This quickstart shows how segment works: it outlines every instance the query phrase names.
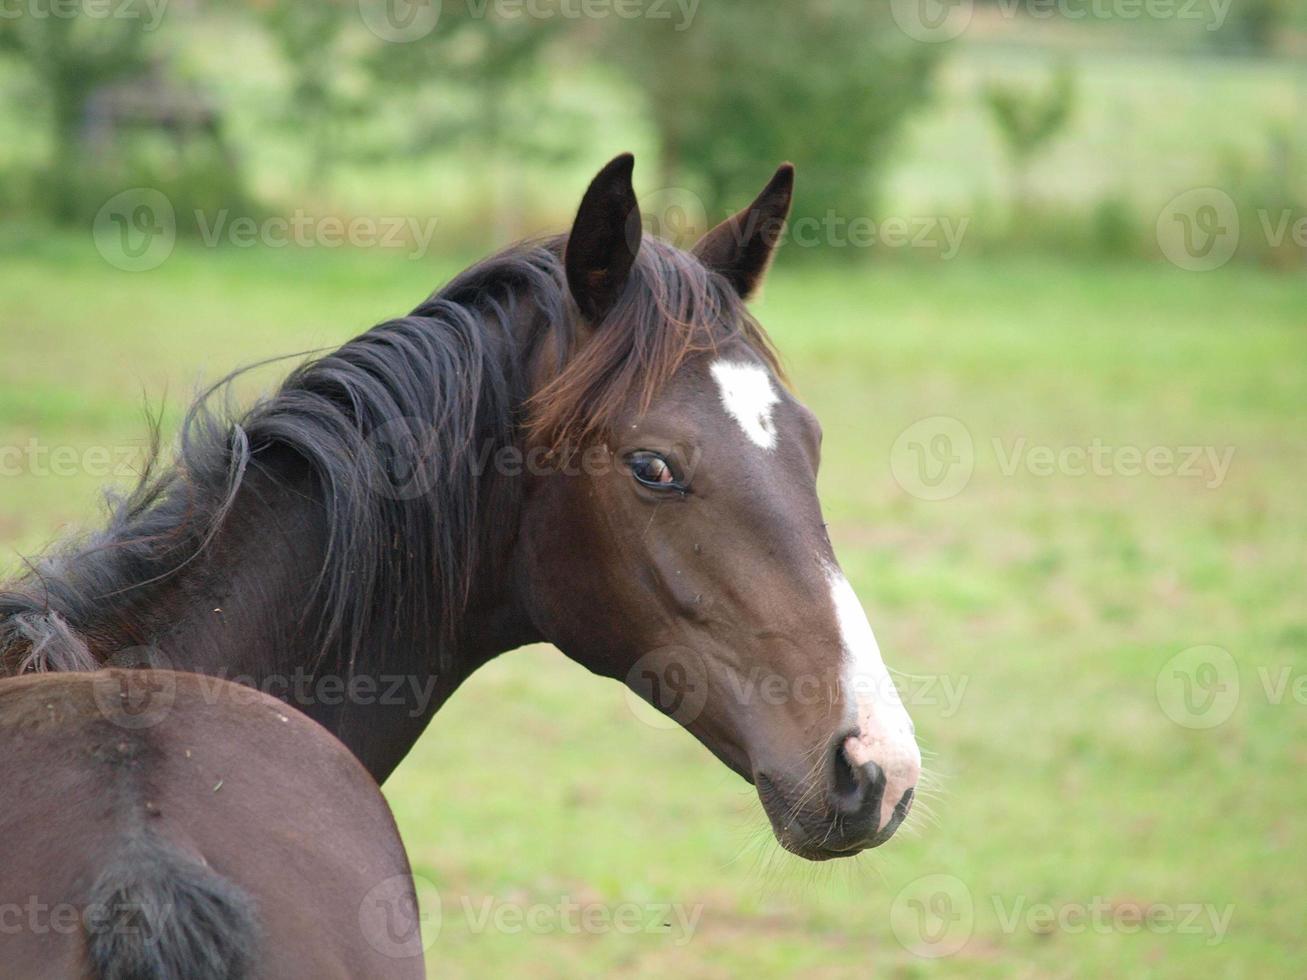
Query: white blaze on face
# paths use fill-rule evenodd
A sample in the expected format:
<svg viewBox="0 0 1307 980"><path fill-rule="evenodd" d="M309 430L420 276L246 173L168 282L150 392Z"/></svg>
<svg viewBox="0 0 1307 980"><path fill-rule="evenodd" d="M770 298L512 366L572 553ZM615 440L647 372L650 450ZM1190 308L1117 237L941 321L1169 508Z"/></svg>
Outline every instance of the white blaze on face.
<svg viewBox="0 0 1307 980"><path fill-rule="evenodd" d="M884 828L893 815L894 809L907 790L914 788L920 776L921 758L910 719L881 656L873 631L854 590L840 569L832 564L827 570L832 599L844 645L845 667L843 680L846 698L851 707L857 735L845 741L845 753L854 765L875 762L885 774L886 784L882 800L879 827Z"/></svg>
<svg viewBox="0 0 1307 980"><path fill-rule="evenodd" d="M774 407L780 400L769 371L760 365L744 362L736 363L720 360L711 365L711 372L719 388L721 399L726 411L741 427L746 435L753 443L766 450L775 449L777 438L773 418Z"/></svg>

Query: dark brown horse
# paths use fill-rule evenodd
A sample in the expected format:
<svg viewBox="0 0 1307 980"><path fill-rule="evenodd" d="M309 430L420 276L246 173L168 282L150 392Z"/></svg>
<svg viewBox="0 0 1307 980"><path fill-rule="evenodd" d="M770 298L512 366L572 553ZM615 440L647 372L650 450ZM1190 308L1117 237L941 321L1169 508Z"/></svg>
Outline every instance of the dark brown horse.
<svg viewBox="0 0 1307 980"><path fill-rule="evenodd" d="M275 393L236 418L210 411L202 398L184 423L177 466L146 478L97 538L45 557L0 600L0 674L113 664L122 648L147 648L146 662L245 680L304 710L340 737L380 781L394 769L445 699L487 659L525 644L548 640L594 672L621 680L682 723L729 767L754 784L782 845L811 860L847 855L887 841L909 809L921 764L914 734L857 599L836 563L816 494L821 428L785 386L766 336L744 306L764 278L790 205L794 171L784 165L752 205L711 232L689 253L642 234L629 154L611 161L590 184L569 235L512 248L467 270L415 309L296 369Z"/></svg>
<svg viewBox="0 0 1307 980"><path fill-rule="evenodd" d="M36 674L0 682L0 975L9 980L294 980L304 978L424 978L422 937L408 863L391 814L376 784L349 751L319 725L268 695L215 678L156 670L110 670L75 674Z"/></svg>

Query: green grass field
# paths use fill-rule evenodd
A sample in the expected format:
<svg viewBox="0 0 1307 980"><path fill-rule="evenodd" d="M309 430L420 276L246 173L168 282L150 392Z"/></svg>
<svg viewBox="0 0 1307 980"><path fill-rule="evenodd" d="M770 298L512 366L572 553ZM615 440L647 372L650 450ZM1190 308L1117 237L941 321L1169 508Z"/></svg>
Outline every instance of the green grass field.
<svg viewBox="0 0 1307 980"><path fill-rule="evenodd" d="M676 976L1255 977L1300 975L1307 829L1301 817L1307 722L1307 631L1304 574L1307 537L1307 286L1242 268L1190 275L1163 266L1079 268L1054 262L892 264L793 271L783 255L759 311L786 356L799 391L826 426L822 493L837 549L865 604L927 749L935 788L896 840L851 862L811 867L777 850L753 793L686 734L641 720L617 685L592 677L551 649L520 650L493 663L458 693L387 787L416 870L439 891L442 914L429 951L432 976ZM89 447L130 448L141 438L141 392L175 416L196 383L263 356L331 344L411 305L462 263L373 252L208 250L185 244L155 272L123 274L101 261L87 236L14 235L0 245L0 446L68 447L69 475L29 462L0 475L0 539L5 569L55 535L95 520L95 489L113 478ZM930 448L941 425L953 432L947 500L921 500L914 441ZM1184 715L1176 692L1188 681L1215 698L1206 715ZM1067 448L1098 446L1107 463L1085 474ZM1177 654L1210 644L1230 652L1237 671L1220 675L1220 654ZM559 910L565 902L594 907L587 929ZM1154 453L1149 474L1126 447ZM600 918L631 915L620 930Z"/></svg>

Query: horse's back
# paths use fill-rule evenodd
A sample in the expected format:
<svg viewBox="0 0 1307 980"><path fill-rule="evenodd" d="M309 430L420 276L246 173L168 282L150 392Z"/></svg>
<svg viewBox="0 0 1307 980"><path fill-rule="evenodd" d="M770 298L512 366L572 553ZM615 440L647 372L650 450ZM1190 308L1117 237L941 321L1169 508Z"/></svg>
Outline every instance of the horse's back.
<svg viewBox="0 0 1307 980"><path fill-rule="evenodd" d="M264 694L214 678L164 671L113 671L32 675L0 682L0 957L6 979L115 977L104 962L133 963L120 977L169 977L173 971L219 977L422 977L423 969L408 864L389 810L376 784L345 747L316 723Z"/></svg>

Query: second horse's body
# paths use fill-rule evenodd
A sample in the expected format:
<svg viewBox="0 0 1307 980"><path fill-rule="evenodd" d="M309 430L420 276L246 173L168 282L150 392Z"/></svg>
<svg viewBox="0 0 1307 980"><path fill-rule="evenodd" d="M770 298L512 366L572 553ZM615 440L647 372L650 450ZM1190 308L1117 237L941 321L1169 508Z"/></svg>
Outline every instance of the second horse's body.
<svg viewBox="0 0 1307 980"><path fill-rule="evenodd" d="M38 674L0 682L0 975L7 980L357 980L422 980L423 940L408 862L386 802L372 779L345 747L314 722L269 696L214 678L157 670Z"/></svg>

